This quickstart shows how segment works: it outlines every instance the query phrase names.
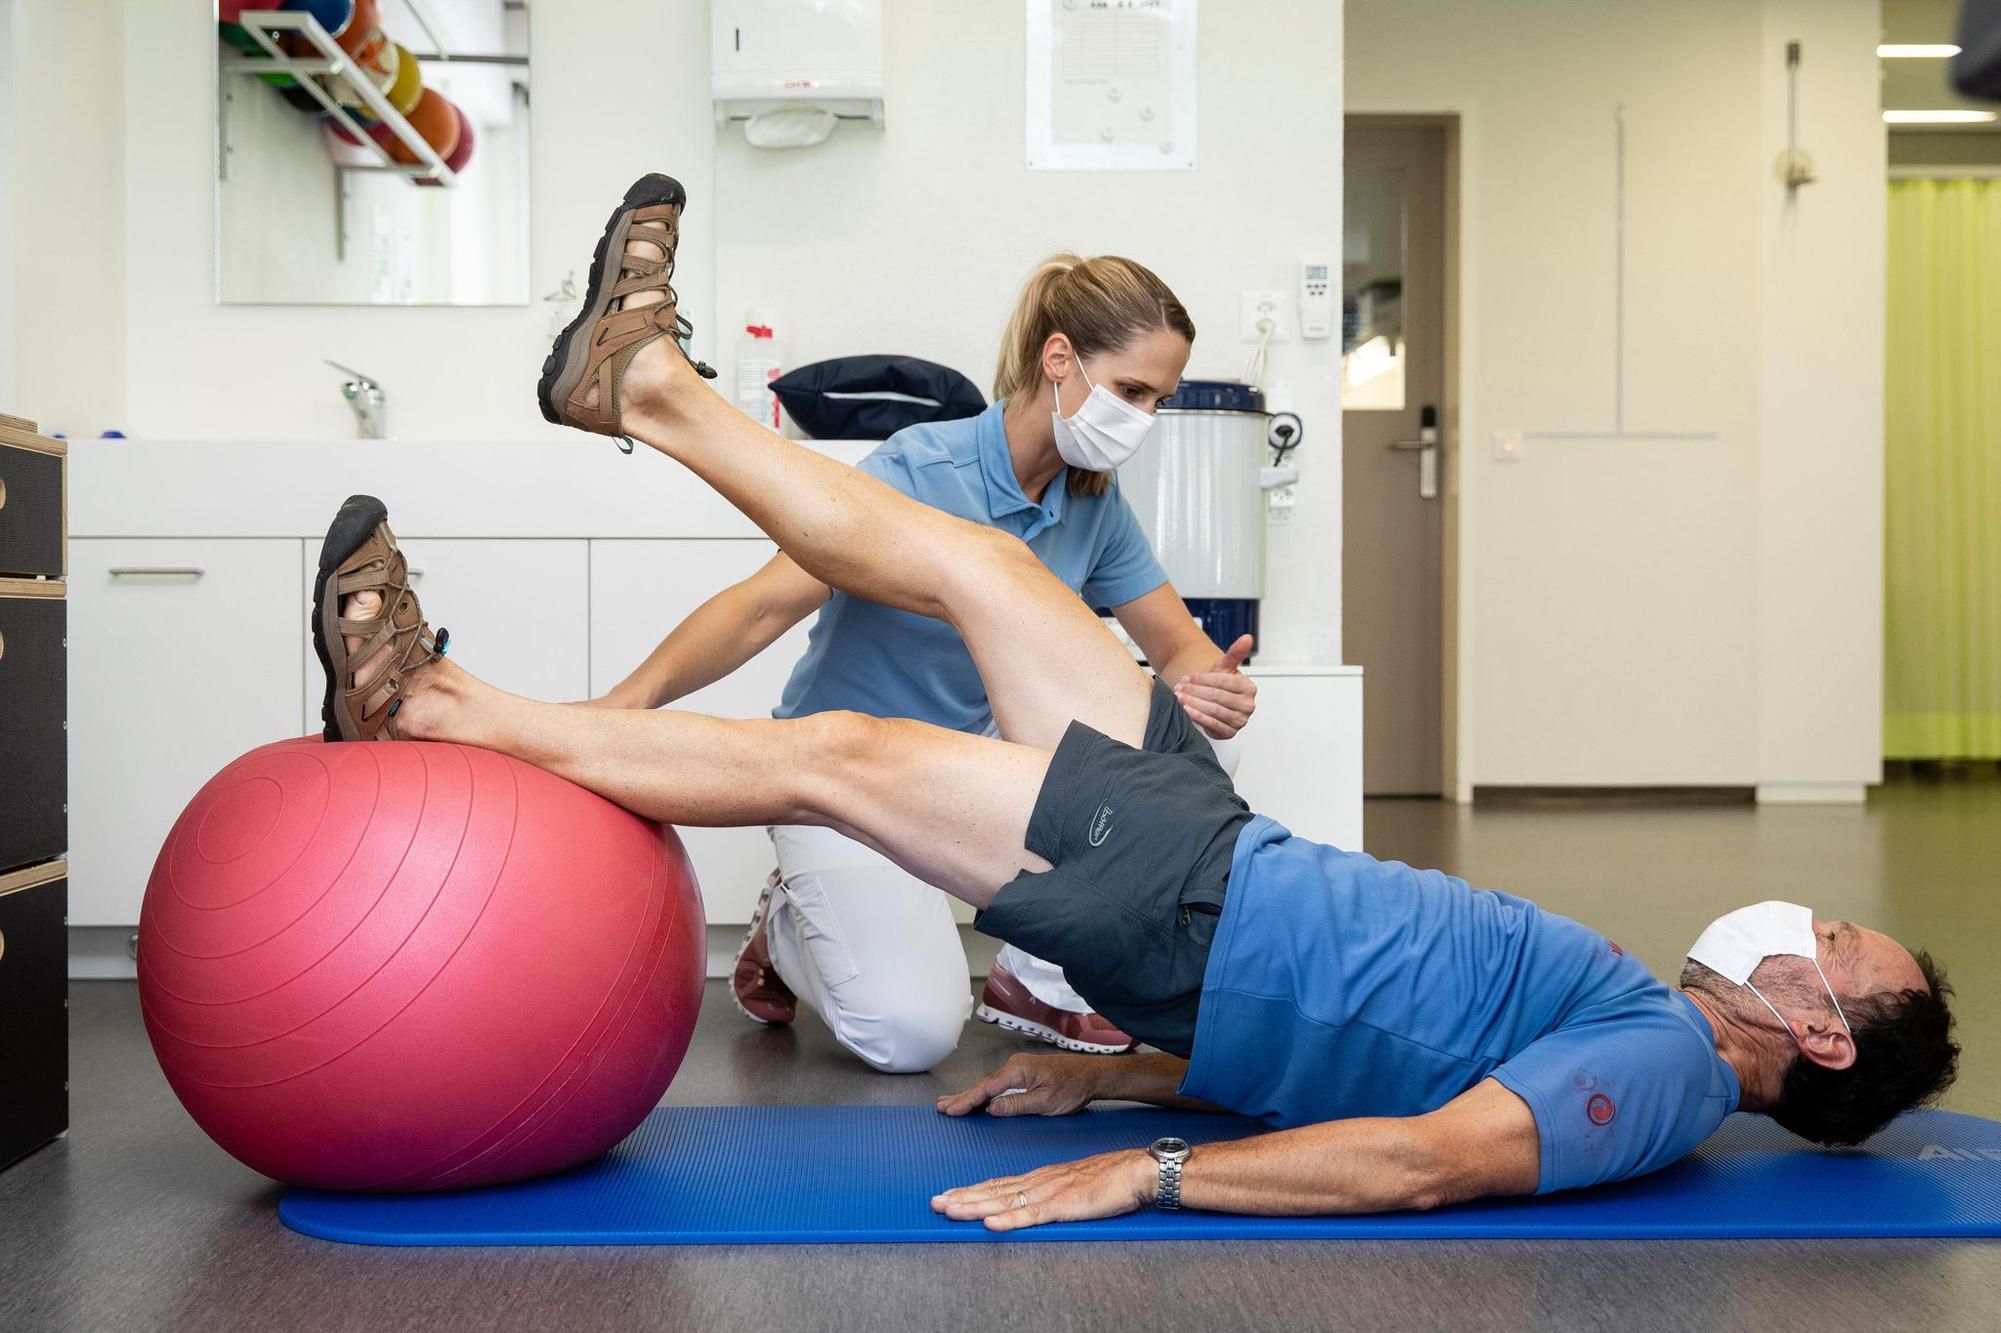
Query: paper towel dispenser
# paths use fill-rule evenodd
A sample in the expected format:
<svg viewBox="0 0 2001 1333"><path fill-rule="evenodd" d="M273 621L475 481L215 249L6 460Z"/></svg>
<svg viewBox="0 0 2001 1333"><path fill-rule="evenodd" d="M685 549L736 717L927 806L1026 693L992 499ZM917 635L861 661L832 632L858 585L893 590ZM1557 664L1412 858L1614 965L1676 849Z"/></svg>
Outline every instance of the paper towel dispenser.
<svg viewBox="0 0 2001 1333"><path fill-rule="evenodd" d="M712 0L712 85L718 126L796 108L814 108L846 119L867 119L879 128L883 122L882 0Z"/></svg>

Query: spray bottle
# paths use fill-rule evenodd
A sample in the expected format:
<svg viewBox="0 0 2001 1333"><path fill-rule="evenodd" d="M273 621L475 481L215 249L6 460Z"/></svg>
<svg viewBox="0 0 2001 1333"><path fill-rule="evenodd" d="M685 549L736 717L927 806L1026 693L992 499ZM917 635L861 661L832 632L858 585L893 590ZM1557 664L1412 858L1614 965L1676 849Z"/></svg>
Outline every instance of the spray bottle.
<svg viewBox="0 0 2001 1333"><path fill-rule="evenodd" d="M780 405L768 386L783 374L787 350L778 337L776 322L768 312L753 310L747 314L743 334L738 343L736 365L735 400L739 408L753 420L775 431L781 430Z"/></svg>

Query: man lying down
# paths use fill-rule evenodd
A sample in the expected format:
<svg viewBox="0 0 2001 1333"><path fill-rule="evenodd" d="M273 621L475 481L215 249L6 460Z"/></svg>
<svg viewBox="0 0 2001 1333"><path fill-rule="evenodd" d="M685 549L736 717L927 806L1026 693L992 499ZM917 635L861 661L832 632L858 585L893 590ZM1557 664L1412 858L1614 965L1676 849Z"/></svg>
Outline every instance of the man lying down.
<svg viewBox="0 0 2001 1333"><path fill-rule="evenodd" d="M1161 1053L1121 1058L1021 1056L938 1107L945 1113L1064 1114L1102 1098L1225 1109L1260 1118L1277 1131L1197 1148L1170 1139L945 1191L930 1206L1000 1231L1154 1207L1301 1215L1430 1208L1470 1199L1584 1187L1652 1172L1694 1149L1734 1110L1760 1112L1819 1144L1854 1144L1944 1090L1956 1071L1946 982L1929 960L1875 930L1775 901L1738 909L1703 929L1675 989L1586 926L1445 875L1310 842L1246 808L1168 688L1146 675L1076 596L1015 537L961 521L757 426L705 386L673 336L684 329L669 282L684 193L667 177L647 176L614 211L584 309L553 350L538 391L549 419L646 444L702 476L813 576L853 595L950 622L962 635L992 698L1000 739L849 713L754 721L537 703L499 691L440 654L379 501L355 496L333 521L322 556L314 639L328 670L328 739L432 738L488 747L538 765L655 820L687 825L821 824L863 841L978 911L978 929L1060 965L1096 1010Z"/></svg>

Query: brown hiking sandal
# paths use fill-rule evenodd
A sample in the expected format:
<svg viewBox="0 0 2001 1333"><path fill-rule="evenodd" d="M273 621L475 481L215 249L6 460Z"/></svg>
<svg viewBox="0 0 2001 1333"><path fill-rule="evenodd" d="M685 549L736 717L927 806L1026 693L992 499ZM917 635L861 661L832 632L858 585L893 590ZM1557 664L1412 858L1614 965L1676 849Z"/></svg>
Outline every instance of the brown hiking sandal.
<svg viewBox="0 0 2001 1333"><path fill-rule="evenodd" d="M314 645L327 676L323 709L324 737L328 742L399 739L395 719L408 673L446 655L450 632L440 629L434 635L423 619L416 594L410 589L406 562L386 521L386 506L373 496L357 495L346 500L327 532L318 566L311 627ZM382 595L380 615L352 621L339 615L345 597L370 590ZM350 653L345 645L349 636L365 640L360 648ZM391 650L378 663L370 662L384 648ZM366 682L356 679L363 668L369 670Z"/></svg>
<svg viewBox="0 0 2001 1333"><path fill-rule="evenodd" d="M677 180L655 172L632 184L609 220L595 252L582 309L556 339L538 382L538 401L548 421L614 437L625 453L633 452L620 423L619 387L628 365L640 349L660 336L669 336L683 356L692 326L677 313L678 297L671 284L686 192ZM647 241L661 249L661 258L626 252L629 240ZM627 307L628 299L648 290L665 293L659 303ZM716 378L714 368L690 361L704 378Z"/></svg>

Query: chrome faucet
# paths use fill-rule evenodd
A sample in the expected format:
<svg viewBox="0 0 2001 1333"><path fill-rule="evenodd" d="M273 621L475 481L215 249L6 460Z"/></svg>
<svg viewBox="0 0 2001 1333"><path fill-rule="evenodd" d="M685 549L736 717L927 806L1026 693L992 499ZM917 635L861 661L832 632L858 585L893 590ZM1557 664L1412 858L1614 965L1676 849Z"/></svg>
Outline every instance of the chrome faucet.
<svg viewBox="0 0 2001 1333"><path fill-rule="evenodd" d="M386 439L386 394L381 385L367 375L329 359L324 363L350 377L341 385L342 394L354 413L357 429L357 437L363 439Z"/></svg>

